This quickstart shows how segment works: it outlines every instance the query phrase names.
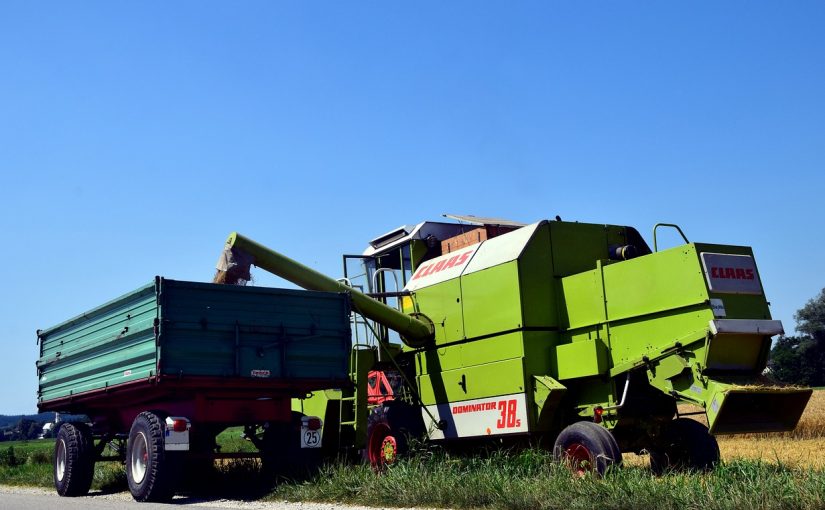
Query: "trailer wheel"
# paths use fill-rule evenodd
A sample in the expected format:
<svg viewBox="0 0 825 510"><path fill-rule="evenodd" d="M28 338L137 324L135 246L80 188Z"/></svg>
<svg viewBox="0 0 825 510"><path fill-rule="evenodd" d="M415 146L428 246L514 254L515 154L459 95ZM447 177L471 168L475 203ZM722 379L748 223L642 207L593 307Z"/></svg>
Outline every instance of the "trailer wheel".
<svg viewBox="0 0 825 510"><path fill-rule="evenodd" d="M88 493L93 477L95 460L92 433L88 426L81 424L64 423L59 429L56 440L54 458L54 484L59 496L71 497L82 496Z"/></svg>
<svg viewBox="0 0 825 510"><path fill-rule="evenodd" d="M575 423L562 430L555 442L553 452L555 460L562 462L569 467L572 472L581 476L589 472L602 476L610 466L621 464L621 454L613 436L601 426L592 422L581 422Z"/></svg>
<svg viewBox="0 0 825 510"><path fill-rule="evenodd" d="M368 418L367 425L367 442L363 455L364 460L368 461L375 471L380 471L395 463L398 459L406 454L409 448L408 440L409 436L417 436L424 429L420 423L421 419L414 408L404 404L388 403L374 408Z"/></svg>
<svg viewBox="0 0 825 510"><path fill-rule="evenodd" d="M159 416L151 412L143 412L136 417L131 428L127 444L126 469L128 485L133 498L138 501L165 501L170 499L173 495L178 472L177 465L180 457L165 451L165 423Z"/></svg>
<svg viewBox="0 0 825 510"><path fill-rule="evenodd" d="M651 470L658 475L671 470L709 471L720 461L720 452L716 438L708 432L708 427L694 420L686 418L679 418L672 421L663 432L660 444L650 450L650 462Z"/></svg>

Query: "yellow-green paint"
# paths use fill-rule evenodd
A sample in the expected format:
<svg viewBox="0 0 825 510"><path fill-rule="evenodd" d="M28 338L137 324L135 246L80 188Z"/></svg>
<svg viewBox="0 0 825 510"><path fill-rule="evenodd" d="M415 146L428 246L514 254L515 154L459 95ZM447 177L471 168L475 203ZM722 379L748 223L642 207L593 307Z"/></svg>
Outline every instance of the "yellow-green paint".
<svg viewBox="0 0 825 510"><path fill-rule="evenodd" d="M604 374L608 368L607 350L602 340L594 338L560 345L556 349L558 364L557 379L562 380L596 376Z"/></svg>
<svg viewBox="0 0 825 510"><path fill-rule="evenodd" d="M485 261L496 261L493 249L508 253L497 263L480 263L449 280L420 287L403 299L403 310L425 314L434 324L434 341L408 348L399 356L411 358L417 388L423 405L442 404L524 392L530 405L531 433L544 434L573 419L592 419L597 406L607 410L603 419L607 427L632 428L628 436L653 433L657 423L671 419L677 402L691 402L706 409L712 430L729 432L784 430L794 426L807 400L807 390L764 390L754 382L765 366L771 337L752 331L745 334L713 334L709 325L716 320L771 320L766 296L710 293L701 258L702 253L754 255L749 247L689 243L653 254L634 228L619 226L550 221L531 225L529 239L520 231L503 235L480 246L473 256ZM626 260L611 260L610 251L632 242L640 256ZM414 241L414 264L425 262L422 241ZM633 376L635 386L629 386L627 407L619 406L625 385ZM652 408L632 411L634 398L652 402ZM710 300L721 300L725 316L716 316ZM753 410L744 413L743 402L753 404ZM747 419L736 419L733 413L748 415ZM785 420L774 419L780 410Z"/></svg>

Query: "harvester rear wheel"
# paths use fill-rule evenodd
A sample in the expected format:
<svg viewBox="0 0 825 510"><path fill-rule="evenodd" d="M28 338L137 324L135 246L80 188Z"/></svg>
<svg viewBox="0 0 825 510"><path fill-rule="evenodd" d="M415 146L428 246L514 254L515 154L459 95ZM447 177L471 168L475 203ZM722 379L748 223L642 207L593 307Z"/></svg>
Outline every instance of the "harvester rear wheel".
<svg viewBox="0 0 825 510"><path fill-rule="evenodd" d="M615 438L610 430L602 426L598 426L597 429L602 436L603 440L609 448L610 452L610 456L613 465L620 466L623 461L621 450Z"/></svg>
<svg viewBox="0 0 825 510"><path fill-rule="evenodd" d="M710 471L720 459L720 451L715 437L709 433L706 426L694 420L686 418L679 418L672 421L663 432L660 444L650 450L650 460L651 470L658 475L670 470Z"/></svg>
<svg viewBox="0 0 825 510"><path fill-rule="evenodd" d="M416 436L422 427L419 426L420 418L411 406L399 403L389 402L373 409L369 416L367 423L367 442L363 457L377 471L381 471L394 463L408 452L409 448L408 437Z"/></svg>
<svg viewBox="0 0 825 510"><path fill-rule="evenodd" d="M583 421L574 423L562 430L555 442L553 453L556 460L565 463L573 473L582 476L589 472L602 476L610 466L621 464L621 454L614 438L606 429L596 423Z"/></svg>
<svg viewBox="0 0 825 510"><path fill-rule="evenodd" d="M54 458L54 479L55 487L59 495L69 497L82 496L88 493L92 482L94 469L95 458L92 434L88 426L81 424L66 423L61 425L57 435Z"/></svg>

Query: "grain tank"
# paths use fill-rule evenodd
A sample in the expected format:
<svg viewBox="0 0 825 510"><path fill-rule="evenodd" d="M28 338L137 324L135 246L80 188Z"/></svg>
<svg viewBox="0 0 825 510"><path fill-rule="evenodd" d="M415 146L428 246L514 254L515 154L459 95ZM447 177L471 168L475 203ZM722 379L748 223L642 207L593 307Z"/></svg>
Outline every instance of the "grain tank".
<svg viewBox="0 0 825 510"><path fill-rule="evenodd" d="M552 446L556 455L578 469L602 470L621 461L621 452L649 452L654 470L672 467L710 468L720 457L714 435L793 430L811 394L811 389L778 386L761 380L773 336L783 332L781 322L772 319L751 248L691 242L663 251L652 249L632 227L544 220L528 225L474 218L476 225L430 222L397 229L373 240L362 256L345 256L345 282L356 296L358 287L383 305L354 319L355 340L350 365L352 388L330 389L294 402L293 409L325 417L323 446L330 454L341 449L360 453L377 467L388 464L404 451L410 434L449 445L470 445L493 438L506 442L534 441ZM274 253L258 244L237 243L237 235L227 245L249 261L306 287L329 290L345 284L328 279L309 282L294 275L304 273L285 257L274 266L266 263ZM398 329L398 317L390 318L390 304L404 314L422 334L402 333L395 344L391 329ZM707 419L708 427L686 417L680 404L689 404ZM389 373L398 385L377 384Z"/></svg>

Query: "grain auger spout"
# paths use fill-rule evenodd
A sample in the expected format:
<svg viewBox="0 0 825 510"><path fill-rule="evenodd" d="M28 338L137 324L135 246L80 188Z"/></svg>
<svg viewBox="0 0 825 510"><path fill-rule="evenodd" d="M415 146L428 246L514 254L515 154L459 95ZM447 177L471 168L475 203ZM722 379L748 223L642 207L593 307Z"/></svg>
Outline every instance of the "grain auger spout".
<svg viewBox="0 0 825 510"><path fill-rule="evenodd" d="M414 348L423 346L433 339L434 333L433 324L420 314L417 318L403 313L348 286L237 233L233 231L227 239L223 253L218 262L214 283L236 284L250 279L250 266L254 265L308 290L351 293L353 307L365 317L375 321L399 333L405 344Z"/></svg>

